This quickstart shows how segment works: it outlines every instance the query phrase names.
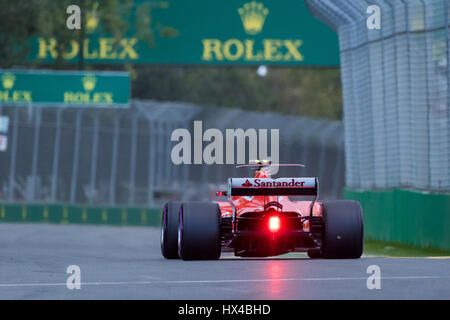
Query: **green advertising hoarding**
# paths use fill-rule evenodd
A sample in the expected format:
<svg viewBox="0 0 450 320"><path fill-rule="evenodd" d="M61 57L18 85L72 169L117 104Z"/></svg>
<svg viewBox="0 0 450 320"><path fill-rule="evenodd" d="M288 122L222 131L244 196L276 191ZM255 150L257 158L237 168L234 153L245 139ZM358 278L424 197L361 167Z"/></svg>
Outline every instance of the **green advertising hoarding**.
<svg viewBox="0 0 450 320"><path fill-rule="evenodd" d="M84 62L97 64L125 63L170 64L245 65L290 65L339 66L339 51L337 35L311 14L303 0L265 0L255 1L229 0L225 1L199 0L184 1L180 0L157 1L153 0L135 0L133 7L126 17L130 28L117 44L111 35L105 33L98 17L102 2L86 13L86 36L83 47ZM53 38L36 37L31 40L31 48L30 61L53 62L57 56L56 47L58 42ZM136 24L136 16L143 13L148 14L152 41L142 41L138 35ZM76 63L80 52L80 44L73 40L63 55L65 62Z"/></svg>
<svg viewBox="0 0 450 320"><path fill-rule="evenodd" d="M130 96L130 78L128 72L88 72L66 71L34 70L0 70L0 106L5 105L31 105L54 106L77 106L128 107Z"/></svg>

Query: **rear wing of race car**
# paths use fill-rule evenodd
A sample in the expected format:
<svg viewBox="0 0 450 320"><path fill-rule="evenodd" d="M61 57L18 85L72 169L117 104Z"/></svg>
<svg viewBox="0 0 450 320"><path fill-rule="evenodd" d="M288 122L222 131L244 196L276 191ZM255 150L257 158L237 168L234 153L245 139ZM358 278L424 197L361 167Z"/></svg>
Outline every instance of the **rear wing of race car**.
<svg viewBox="0 0 450 320"><path fill-rule="evenodd" d="M292 178L280 178L276 179L264 178L229 178L227 196L269 196L271 195L276 196L312 196L317 197L318 193L318 183L317 178L305 178L296 177Z"/></svg>
<svg viewBox="0 0 450 320"><path fill-rule="evenodd" d="M293 178L280 178L276 179L266 178L230 178L228 181L228 191L220 191L215 194L218 196L224 196L228 197L228 201L232 207L233 211L233 223L236 223L237 213L236 208L232 199L233 196L311 196L315 198L311 201L309 215L311 218L314 205L318 197L318 178L305 178L295 177Z"/></svg>

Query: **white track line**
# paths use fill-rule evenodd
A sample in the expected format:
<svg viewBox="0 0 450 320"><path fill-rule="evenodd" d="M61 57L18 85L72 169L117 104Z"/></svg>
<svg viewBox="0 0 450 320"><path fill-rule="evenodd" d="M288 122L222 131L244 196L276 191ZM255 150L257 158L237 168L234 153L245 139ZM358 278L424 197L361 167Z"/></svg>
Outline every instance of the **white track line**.
<svg viewBox="0 0 450 320"><path fill-rule="evenodd" d="M367 277L335 277L333 278L285 278L275 279L277 278L269 279L241 279L219 280L177 280L155 281L147 281L105 282L82 282L80 286L87 286L91 285L95 286L106 285L138 285L161 284L186 284L209 283L243 283L266 282L273 282L304 281L337 281L360 280L367 280ZM390 276L386 277L381 277L381 280L409 280L432 279L450 279L450 276ZM0 287L27 287L50 286L66 286L66 283L20 283L14 284L2 283Z"/></svg>

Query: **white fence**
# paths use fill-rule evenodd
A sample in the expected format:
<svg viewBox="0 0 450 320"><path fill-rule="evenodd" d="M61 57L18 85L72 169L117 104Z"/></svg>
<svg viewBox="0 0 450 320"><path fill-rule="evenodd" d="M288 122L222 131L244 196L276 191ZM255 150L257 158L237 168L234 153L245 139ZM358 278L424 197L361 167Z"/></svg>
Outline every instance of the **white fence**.
<svg viewBox="0 0 450 320"><path fill-rule="evenodd" d="M349 187L363 189L402 187L446 191L450 191L450 122L449 39L450 3L446 0L387 0L361 1L339 0L306 0L311 12L335 30L339 34L344 104L346 167L346 182ZM369 15L366 11L369 5L378 5L381 10L381 29L369 30L365 24Z"/></svg>
<svg viewBox="0 0 450 320"><path fill-rule="evenodd" d="M216 108L179 103L133 100L130 109L117 110L107 109L2 107L1 114L10 117L8 134L9 144L7 152L0 152L0 201L49 202L104 204L111 205L155 205L168 199L200 199L211 195L210 190L226 182L227 177L247 176L249 172L245 169L236 169L234 165L173 165L170 155L172 148L176 143L170 141L171 134L177 127L192 130L193 120L202 120L203 128L234 129L263 128L280 130L280 162L304 163L308 166L304 169L281 168L278 176L295 175L318 176L321 182L321 196L339 198L345 181L343 127L341 122L295 117L270 113L248 112L236 109Z"/></svg>

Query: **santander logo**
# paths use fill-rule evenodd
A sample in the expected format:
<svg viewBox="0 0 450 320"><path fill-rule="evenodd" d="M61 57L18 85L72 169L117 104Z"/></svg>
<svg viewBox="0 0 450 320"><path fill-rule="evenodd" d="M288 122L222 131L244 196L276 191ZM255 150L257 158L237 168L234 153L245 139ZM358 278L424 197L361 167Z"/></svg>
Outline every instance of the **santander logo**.
<svg viewBox="0 0 450 320"><path fill-rule="evenodd" d="M265 188L301 188L305 187L305 181L300 180L292 178L286 178L288 179L283 178L274 180L270 179L264 179L256 178L251 181L248 179L241 185L242 187ZM307 187L311 187L313 186L309 186Z"/></svg>
<svg viewBox="0 0 450 320"><path fill-rule="evenodd" d="M245 183L242 184L243 187L252 187L253 186L251 182L247 179Z"/></svg>

